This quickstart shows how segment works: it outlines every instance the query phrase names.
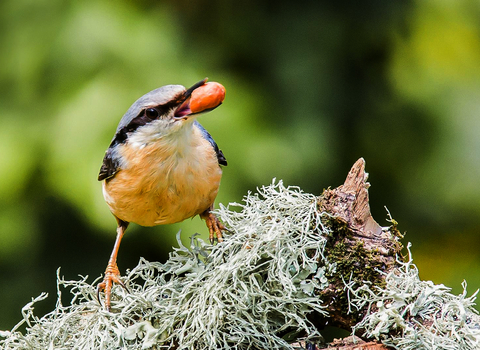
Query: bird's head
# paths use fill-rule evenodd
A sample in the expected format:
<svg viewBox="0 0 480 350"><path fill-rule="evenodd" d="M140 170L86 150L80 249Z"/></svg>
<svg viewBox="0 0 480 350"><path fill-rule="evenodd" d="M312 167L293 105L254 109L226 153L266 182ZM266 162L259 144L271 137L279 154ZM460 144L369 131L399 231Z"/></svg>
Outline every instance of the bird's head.
<svg viewBox="0 0 480 350"><path fill-rule="evenodd" d="M219 83L208 83L206 78L187 89L181 85L167 85L154 90L142 96L130 107L121 120L117 128L115 137L112 143L124 143L127 139L131 142L138 142L145 144L167 136L173 136L185 129L185 127L192 124L198 114L204 112L211 110L217 107L222 103L225 93L225 89Z"/></svg>

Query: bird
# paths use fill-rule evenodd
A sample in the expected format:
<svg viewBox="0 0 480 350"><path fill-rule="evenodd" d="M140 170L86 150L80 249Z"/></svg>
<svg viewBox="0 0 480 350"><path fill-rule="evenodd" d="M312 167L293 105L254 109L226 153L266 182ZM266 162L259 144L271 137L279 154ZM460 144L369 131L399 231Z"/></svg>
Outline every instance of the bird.
<svg viewBox="0 0 480 350"><path fill-rule="evenodd" d="M223 240L222 233L226 228L212 212L222 176L222 166L227 166L227 160L208 131L196 119L198 114L212 110L222 104L225 94L225 89L220 83L210 82L205 78L188 89L181 85L166 85L149 92L135 101L120 120L114 136L105 154L98 177L102 184L103 196L117 222L117 233L115 243L102 282L97 285L97 297L100 302L100 292L104 291L104 305L108 312L111 308L111 292L114 282L127 289L121 278L117 263L117 257L120 243L130 222L143 226L152 226L176 223L198 215L206 222L209 232L209 240L213 244L215 235L219 243Z"/></svg>

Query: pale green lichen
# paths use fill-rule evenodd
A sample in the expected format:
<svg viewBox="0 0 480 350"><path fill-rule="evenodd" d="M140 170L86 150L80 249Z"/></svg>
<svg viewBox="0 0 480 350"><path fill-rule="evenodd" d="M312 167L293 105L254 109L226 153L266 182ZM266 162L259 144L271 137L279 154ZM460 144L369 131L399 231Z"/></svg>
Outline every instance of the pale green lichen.
<svg viewBox="0 0 480 350"><path fill-rule="evenodd" d="M405 262L398 261L400 268L393 270L385 275L385 288L372 288L367 284L358 288L348 285L351 305L355 306L358 310L368 306L368 311L362 321L355 326L354 330L361 330L364 336L370 339L375 338L392 347L404 350L417 350L430 349L447 350L480 349L480 320L477 312L474 308L477 292L467 298L466 283L463 283L464 290L462 294L457 296L450 293L451 289L443 285L436 285L432 282L420 280L417 267L413 264L409 250L410 257L409 261Z"/></svg>
<svg viewBox="0 0 480 350"><path fill-rule="evenodd" d="M58 276L59 294L56 310L39 319L32 316L33 303L27 305L24 320L28 325L25 335L15 330L1 334L5 339L0 341L4 349L28 348L33 349L108 349L119 348L138 349L175 347L179 349L229 349L234 347L245 349L291 349L289 342L300 337L319 340L321 336L307 316L313 312L327 315L315 293L326 285L320 268L326 239L321 234L323 228L316 205L316 197L302 192L296 187L285 187L280 181L246 196L244 204L231 204L230 207L240 207L240 212L221 206L217 213L233 234L227 235L224 242L214 247L193 236L190 249L181 245L173 251L165 264L149 262L144 259L124 278L130 293L118 286L114 287L112 313L106 312L97 302L95 296L95 281L90 285L85 278L79 281L66 281ZM61 304L60 289L69 286L74 299L68 307Z"/></svg>
<svg viewBox="0 0 480 350"><path fill-rule="evenodd" d="M376 285L370 281L360 282L362 274L352 268L341 274L342 266L328 261L327 239L338 233L322 224L330 217L317 211L317 197L302 192L298 187L284 187L282 182L274 183L246 196L244 204L232 204L228 207L221 206L217 213L233 234L227 234L223 243L212 246L193 235L189 249L182 245L178 237L179 248L175 248L165 264L143 260L123 278L130 292L116 285L113 291L112 312L105 311L96 300L96 280L89 284L86 277L76 281L65 281L58 272L58 296L55 310L40 318L33 315L34 304L46 298L43 294L22 308L23 320L10 331L0 332L0 348L6 350L29 349L165 349L173 347L180 349L293 349L291 342L303 338L314 342L322 339L320 334L309 318L314 313L328 321L328 315L319 296L334 278L345 286L345 312L365 315L353 330L369 339L377 339L398 349L438 349L459 350L480 348L480 321L473 307L476 294L468 298L465 292L458 296L451 295L449 288L419 279L417 269L411 260L405 263L398 261L400 267L383 276L385 281ZM62 292L66 287L73 298L68 305L62 305ZM18 331L26 324L26 332ZM382 276L378 268L375 273Z"/></svg>

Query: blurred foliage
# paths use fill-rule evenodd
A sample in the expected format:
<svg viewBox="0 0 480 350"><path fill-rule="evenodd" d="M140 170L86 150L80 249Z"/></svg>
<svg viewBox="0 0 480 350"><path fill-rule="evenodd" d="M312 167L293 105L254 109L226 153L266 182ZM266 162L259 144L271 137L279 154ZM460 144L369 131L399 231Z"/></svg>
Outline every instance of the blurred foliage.
<svg viewBox="0 0 480 350"><path fill-rule="evenodd" d="M386 226L385 204L407 235L405 241L412 241L414 257L423 278L448 285L460 292L462 279L468 279L470 293L480 287L479 265L480 183L480 4L476 0L335 2L323 1L298 3L277 1L122 1L6 0L0 3L0 264L0 329L10 328L20 317L20 307L43 291L55 292L55 269L60 266L67 280L79 274L97 277L104 271L115 237L115 222L102 198L101 187L96 179L104 152L124 111L141 95L166 83L189 86L207 76L227 87L227 99L220 108L199 119L223 149L228 161L217 203L238 202L247 191L269 182L275 177L319 195L324 187L340 185L357 157L365 157L370 174L372 213L379 223ZM152 228L130 227L120 250L119 265L122 271L135 265L141 255L151 260L162 260L174 243L175 232L182 228L185 239L196 231L207 234L203 223L197 218L174 225ZM52 309L53 299L39 313Z"/></svg>

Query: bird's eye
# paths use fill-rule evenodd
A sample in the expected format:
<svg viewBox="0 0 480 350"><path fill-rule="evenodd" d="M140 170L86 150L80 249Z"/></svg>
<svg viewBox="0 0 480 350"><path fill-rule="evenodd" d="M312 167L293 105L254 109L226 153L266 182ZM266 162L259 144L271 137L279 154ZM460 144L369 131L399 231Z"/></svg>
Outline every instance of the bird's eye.
<svg viewBox="0 0 480 350"><path fill-rule="evenodd" d="M154 108L149 108L145 110L145 114L148 118L153 119L158 118L159 115L157 110Z"/></svg>

